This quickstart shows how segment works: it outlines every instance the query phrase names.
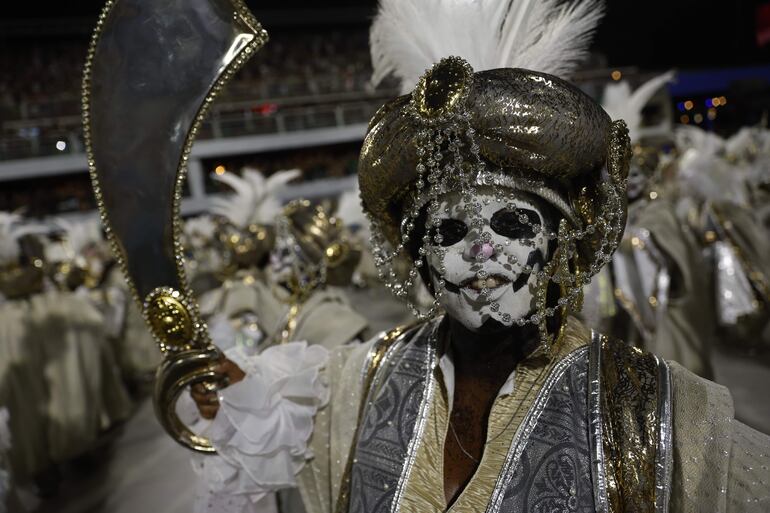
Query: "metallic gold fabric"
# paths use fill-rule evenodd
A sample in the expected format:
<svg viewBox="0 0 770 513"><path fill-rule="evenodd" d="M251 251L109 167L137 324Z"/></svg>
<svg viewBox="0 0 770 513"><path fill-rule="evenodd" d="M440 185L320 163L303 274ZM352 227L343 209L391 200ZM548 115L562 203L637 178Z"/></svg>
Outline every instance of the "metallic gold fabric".
<svg viewBox="0 0 770 513"><path fill-rule="evenodd" d="M494 166L504 168L504 173L529 174L556 180L573 178L597 169L606 161L611 133L611 121L599 105L577 88L553 76L521 69L498 69L475 73L466 103L471 126L475 129L481 155ZM418 154L413 139L420 125L408 109L411 97L407 94L386 104L373 118L362 149L359 170L362 201L365 208L377 218L397 226L402 211L401 204L417 175Z"/></svg>
<svg viewBox="0 0 770 513"><path fill-rule="evenodd" d="M297 200L288 204L283 210L282 215L286 220L288 230L307 258L314 265L325 265L325 283L337 286L344 286L349 285L354 271L360 260L362 251L349 235L348 231L340 219L332 216L322 207L318 205L312 205L308 200Z"/></svg>
<svg viewBox="0 0 770 513"><path fill-rule="evenodd" d="M515 370L513 393L496 398L490 413L487 434L487 444L477 471L452 506L449 511L466 512L485 511L504 464L514 437L556 363L576 349L587 344L590 339L590 333L579 321L570 317L567 321L563 337L554 350L555 354L553 359L537 356L524 361ZM424 434L401 505L400 511L404 513L444 512L447 508L444 496L444 444L447 434L450 407L446 391L442 385L441 392L434 395ZM444 383L439 377L438 382Z"/></svg>
<svg viewBox="0 0 770 513"><path fill-rule="evenodd" d="M621 341L616 341L605 338L602 344L602 368L603 392L602 401L605 467L607 482L607 493L610 513L631 512L638 513L655 512L656 459L659 437L658 396L658 363L655 356L632 347Z"/></svg>
<svg viewBox="0 0 770 513"><path fill-rule="evenodd" d="M393 273L387 267L394 257L380 246L382 239L389 241L397 256L414 258L403 253L420 209L444 192L488 185L535 194L553 206L569 223L569 240L576 243L578 250L577 271L588 277L596 273L616 247L625 225L626 183L630 154L628 133L623 120L612 121L597 103L574 86L550 75L519 69L497 69L471 74L462 58L450 57L442 60L427 71L412 94L395 99L381 109L372 120L362 148L359 164L359 181L363 209L373 217L375 237L374 248L382 271L391 277ZM411 284L385 282L390 287L409 288Z"/></svg>

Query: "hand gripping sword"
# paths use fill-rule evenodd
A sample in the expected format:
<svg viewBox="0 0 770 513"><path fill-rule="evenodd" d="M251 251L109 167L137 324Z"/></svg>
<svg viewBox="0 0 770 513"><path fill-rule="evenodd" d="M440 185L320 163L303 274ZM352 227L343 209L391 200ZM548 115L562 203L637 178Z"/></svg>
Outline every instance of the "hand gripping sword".
<svg viewBox="0 0 770 513"><path fill-rule="evenodd" d="M83 78L82 117L91 178L102 221L113 251L164 357L157 371L153 398L156 414L164 429L180 444L203 453L216 452L208 440L195 434L179 419L175 411L176 400L187 386L198 383L216 384L219 378L212 368L222 355L212 343L185 276L180 208L187 161L199 127L213 100L235 72L267 42L267 34L241 0L109 0L101 13L89 49Z"/></svg>

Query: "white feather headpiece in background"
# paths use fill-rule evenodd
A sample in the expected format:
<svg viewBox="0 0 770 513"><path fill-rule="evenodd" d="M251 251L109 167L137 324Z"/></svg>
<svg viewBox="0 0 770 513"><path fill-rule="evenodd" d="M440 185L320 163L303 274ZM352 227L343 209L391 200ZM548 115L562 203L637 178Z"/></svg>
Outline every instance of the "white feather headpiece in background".
<svg viewBox="0 0 770 513"><path fill-rule="evenodd" d="M18 241L21 237L31 234L40 234L47 233L48 229L41 224L27 221L19 214L14 212L0 212L0 265L15 264L20 256L20 249Z"/></svg>
<svg viewBox="0 0 770 513"><path fill-rule="evenodd" d="M725 140L717 134L704 130L699 127L692 125L680 125L675 130L675 140L678 151L683 154L691 150L707 157L712 158L717 156L725 147Z"/></svg>
<svg viewBox="0 0 770 513"><path fill-rule="evenodd" d="M87 218L78 220L69 220L61 218L54 218L53 223L56 228L64 233L69 248L73 253L73 255L80 255L88 246L101 244L104 240L101 229L101 224L98 216L91 216Z"/></svg>
<svg viewBox="0 0 770 513"><path fill-rule="evenodd" d="M716 134L691 125L681 125L675 131L675 138L678 150L681 154L677 176L680 186L698 201L728 201L738 204L748 204L748 199L744 173L739 172L727 163L721 155L725 146L725 140Z"/></svg>
<svg viewBox="0 0 770 513"><path fill-rule="evenodd" d="M297 169L276 172L266 179L260 171L248 168L244 168L241 176L228 172L218 175L213 175L214 179L227 185L232 188L235 194L224 198L214 198L211 202L211 210L212 214L224 217L236 226L245 228L254 223L263 224L272 224L276 216L280 213L281 205L276 195L281 188L285 187L287 183L301 175L301 171Z"/></svg>
<svg viewBox="0 0 770 513"><path fill-rule="evenodd" d="M649 80L632 92L630 85L627 81L623 81L607 85L604 91L602 102L602 106L612 119L623 119L628 126L631 143L637 142L641 134L642 110L659 89L674 79L675 74L672 70ZM652 129L656 131L670 132L672 128L669 120Z"/></svg>
<svg viewBox="0 0 770 513"><path fill-rule="evenodd" d="M739 158L744 156L748 156L755 152L759 152L758 138L759 132L756 127L743 127L725 141L725 150L727 154Z"/></svg>
<svg viewBox="0 0 770 513"><path fill-rule="evenodd" d="M361 202L359 189L357 186L355 189L342 193L339 198L337 210L334 216L341 220L349 228L357 228L358 233L367 238L370 232L369 220L367 218L362 207Z"/></svg>
<svg viewBox="0 0 770 513"><path fill-rule="evenodd" d="M373 67L372 81L376 85L392 72L400 81L403 94L411 91L425 71L443 58L454 55L464 58L477 72L497 68L522 68L564 77L572 73L587 55L592 35L605 11L601 0L579 0L565 4L560 0L380 0L379 10L370 31L370 48Z"/></svg>
<svg viewBox="0 0 770 513"><path fill-rule="evenodd" d="M209 214L205 214L196 217L185 219L184 226L184 232L188 242L192 247L197 249L202 247L209 241L213 240L217 225Z"/></svg>

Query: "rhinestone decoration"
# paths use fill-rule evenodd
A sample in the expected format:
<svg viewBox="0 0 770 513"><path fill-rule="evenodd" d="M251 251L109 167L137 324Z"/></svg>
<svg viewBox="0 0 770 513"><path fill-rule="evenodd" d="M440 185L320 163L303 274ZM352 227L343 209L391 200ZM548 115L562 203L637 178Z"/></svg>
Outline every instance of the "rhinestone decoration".
<svg viewBox="0 0 770 513"><path fill-rule="evenodd" d="M160 345L163 351L177 352L191 348L195 341L197 329L190 310L189 303L180 292L168 287L159 287L151 292L147 297L144 303L143 313L153 335Z"/></svg>
<svg viewBox="0 0 770 513"><path fill-rule="evenodd" d="M394 247L387 239L385 227L367 211L372 227L371 243L379 276L394 295L404 300L413 314L422 320L433 317L440 308L440 298L445 294L444 269L436 269L440 274L432 305L427 311L421 311L410 297L424 259L429 253L443 258L446 250L441 247L442 237L436 228L441 224L439 196L451 191L460 193L469 227L478 229L479 236L473 243L479 246L491 240L491 233L485 232L477 190L481 186L493 186L495 198L516 215L515 191L532 192L552 204L565 216L556 227L548 227L532 221L522 212L518 218L536 234L557 242L555 251L545 269L536 270L512 258L507 262L521 273L535 273L537 278L536 311L528 317L513 321L520 326L531 324L538 326L544 344L548 345L553 338L546 330L546 321L560 310L564 313L579 310L582 302L582 289L611 258L625 226L625 194L628 153L627 131L622 121L613 123L606 165L598 184L582 190L575 209L542 180L535 177L515 176L497 171L482 158L465 101L472 86L473 69L460 57L449 57L434 65L421 79L405 109L417 128L414 140L419 161L416 167L416 179L402 217L399 243ZM414 241L417 220L424 211L425 215L424 235L420 241ZM510 313L502 312L498 303L492 302L491 309L504 324L512 321ZM558 285L560 296L549 303L548 288L551 283ZM411 265L405 277L398 269L398 261L406 257ZM416 258L410 255L409 248L419 243ZM476 276L483 280L486 276L480 265ZM482 297L489 296L489 289L481 289ZM586 255L583 247L591 247L592 255Z"/></svg>

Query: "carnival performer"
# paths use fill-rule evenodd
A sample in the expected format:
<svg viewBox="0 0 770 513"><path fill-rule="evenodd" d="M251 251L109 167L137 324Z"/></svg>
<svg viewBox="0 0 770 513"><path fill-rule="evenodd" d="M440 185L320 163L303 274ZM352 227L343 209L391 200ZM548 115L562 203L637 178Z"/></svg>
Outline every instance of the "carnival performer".
<svg viewBox="0 0 770 513"><path fill-rule="evenodd" d="M655 127L642 127L642 110L655 93L675 76L670 72L649 80L632 92L628 82L607 85L602 106L612 118L626 121L632 146L627 192L629 203L627 225L611 265L605 267L586 288L583 314L587 324L666 359L675 361L699 376L709 379L713 377L711 357L717 329L712 274L707 261L703 258L700 240L677 216L675 208L677 196L661 185L660 172L663 166L659 148L661 142L671 142L674 136L671 120L665 119ZM590 319L591 313L598 314L602 319Z"/></svg>
<svg viewBox="0 0 770 513"><path fill-rule="evenodd" d="M258 171L246 170L243 178L226 172L216 178L231 185L236 192L235 196L214 204L213 213L228 222L220 225L217 236L227 255L219 274L225 277L223 285L201 297L201 309L208 322L227 330L220 322L225 319L251 341L249 345L265 347L290 340L303 340L330 348L356 339L366 328L366 320L352 308L340 287L349 285L360 258L361 251L342 222L322 207L312 205L307 200L297 200L282 208L274 196L279 188L300 174L298 170L278 172L266 180Z"/></svg>
<svg viewBox="0 0 770 513"><path fill-rule="evenodd" d="M289 387L271 367L266 353L249 361L244 378L217 392L219 407L210 437L220 456L233 464L204 505L214 512L247 511L254 500L276 486L275 468L301 469L297 479L308 512L433 512L456 511L641 512L766 511L770 502L769 438L734 420L729 391L690 373L685 368L586 329L571 313L579 310L582 288L610 259L625 230L629 140L623 121L612 121L595 101L564 80L585 53L592 32L602 15L601 3L589 0L563 5L550 1L447 2L436 0L382 0L371 34L375 81L393 72L407 94L384 105L370 122L358 165L362 204L371 219L376 263L383 279L397 296L406 298L414 281L423 279L436 298L429 312L414 311L423 322L375 338L370 343L333 350L325 366L299 351ZM399 257L412 263L404 277L397 272Z"/></svg>
<svg viewBox="0 0 770 513"><path fill-rule="evenodd" d="M247 223L242 232L236 235L230 228L226 239L235 242L231 251L236 257L229 277L222 286L201 297L201 311L210 327L212 337L228 358L219 369L238 382L256 357L266 351L264 359L279 370L280 379L297 379L288 372L280 372L285 368L294 369L295 358L313 356L307 363L314 364L325 361L329 349L363 340L367 325L367 320L353 309L342 287L350 284L361 253L343 224L324 209L305 200L296 200L279 210L273 230L274 247L260 246L258 234L268 231L264 224ZM262 513L276 511L297 513L302 507L302 500L295 492L283 490L278 501L273 493L267 494L250 504L250 511ZM233 469L232 461L220 456L194 458L195 468L203 480L210 483ZM203 419L213 418L217 410L217 400L204 385L196 385L191 391ZM293 480L294 469L280 469L270 472L275 480ZM263 435L273 436L266 429L282 429L268 421L258 428ZM257 271L258 264L268 252L270 262L265 273ZM239 192L244 184L236 177L223 175ZM263 404L251 403L252 415L260 416ZM304 352L296 341L309 344L315 349ZM210 492L204 488L199 494L207 498ZM231 209L226 218L236 219ZM245 246L249 250L239 250L237 246ZM240 199L246 193L236 192ZM260 254L259 247L267 250Z"/></svg>
<svg viewBox="0 0 770 513"><path fill-rule="evenodd" d="M684 126L677 129L676 140L680 155L676 163L676 182L679 216L701 242L712 270L714 284L711 294L714 298L719 339L732 349L755 351L768 348L770 333L766 329L770 304L770 268L766 256L770 251L770 241L761 217L762 211L751 201L761 189L755 186L762 173L748 165L748 159L741 147L754 146L746 140L747 132L739 133L727 140L694 126Z"/></svg>

